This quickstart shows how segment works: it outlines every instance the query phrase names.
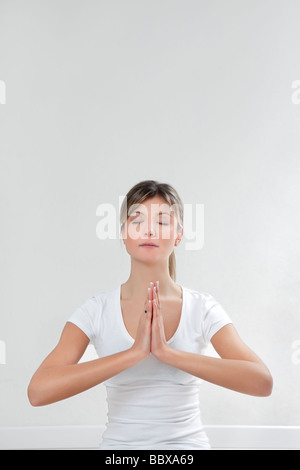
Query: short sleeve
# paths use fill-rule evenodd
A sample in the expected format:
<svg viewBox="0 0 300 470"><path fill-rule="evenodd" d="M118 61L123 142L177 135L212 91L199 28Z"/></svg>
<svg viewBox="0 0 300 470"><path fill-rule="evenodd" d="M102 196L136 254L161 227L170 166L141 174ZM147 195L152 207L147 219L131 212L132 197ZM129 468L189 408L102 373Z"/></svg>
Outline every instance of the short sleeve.
<svg viewBox="0 0 300 470"><path fill-rule="evenodd" d="M217 300L210 294L205 294L205 313L203 317L202 324L202 329L205 342L209 343L214 334L227 324L232 323L232 321L226 312Z"/></svg>
<svg viewBox="0 0 300 470"><path fill-rule="evenodd" d="M96 335L96 329L97 319L99 315L99 304L95 295L85 301L82 305L75 309L75 310L72 314L67 321L72 323L79 327L88 337L93 345Z"/></svg>

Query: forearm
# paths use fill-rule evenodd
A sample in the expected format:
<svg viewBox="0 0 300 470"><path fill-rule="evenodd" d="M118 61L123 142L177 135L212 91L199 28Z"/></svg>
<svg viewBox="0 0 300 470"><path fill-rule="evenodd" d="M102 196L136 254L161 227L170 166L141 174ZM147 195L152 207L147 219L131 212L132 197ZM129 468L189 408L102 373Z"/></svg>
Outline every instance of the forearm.
<svg viewBox="0 0 300 470"><path fill-rule="evenodd" d="M91 388L101 383L115 375L139 363L141 359L133 349L129 349L115 354L87 362L76 364L48 367L37 371L30 383L28 389L28 396L30 401L33 406L40 406L45 405L68 398Z"/></svg>
<svg viewBox="0 0 300 470"><path fill-rule="evenodd" d="M180 351L169 347L162 360L167 364L177 368L211 383L239 392L256 396L266 396L270 395L272 387L272 379L266 367L261 363L247 361L243 360L225 359L210 357L188 352Z"/></svg>

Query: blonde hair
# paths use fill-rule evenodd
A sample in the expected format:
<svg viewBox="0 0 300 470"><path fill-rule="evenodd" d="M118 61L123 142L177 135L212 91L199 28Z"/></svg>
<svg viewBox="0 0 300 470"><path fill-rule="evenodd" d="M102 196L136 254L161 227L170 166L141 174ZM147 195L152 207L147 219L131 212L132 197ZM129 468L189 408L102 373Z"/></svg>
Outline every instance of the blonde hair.
<svg viewBox="0 0 300 470"><path fill-rule="evenodd" d="M183 204L176 190L171 185L164 183L160 183L154 180L146 180L138 183L131 188L126 195L122 203L120 210L120 224L122 229L127 220L131 206L135 204L140 204L147 199L155 196L159 196L164 199L167 203L173 207L178 224L177 230L180 230L183 226L184 211ZM174 249L169 257L169 273L174 282L176 281L176 261Z"/></svg>

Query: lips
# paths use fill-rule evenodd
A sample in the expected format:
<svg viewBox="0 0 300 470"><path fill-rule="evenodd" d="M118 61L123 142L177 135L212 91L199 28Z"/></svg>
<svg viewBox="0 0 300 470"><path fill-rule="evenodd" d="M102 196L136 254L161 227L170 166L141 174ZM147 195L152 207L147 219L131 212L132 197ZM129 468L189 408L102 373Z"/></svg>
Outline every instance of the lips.
<svg viewBox="0 0 300 470"><path fill-rule="evenodd" d="M147 243L144 243L139 246L151 246L156 247L158 246L153 243L149 243L151 242Z"/></svg>

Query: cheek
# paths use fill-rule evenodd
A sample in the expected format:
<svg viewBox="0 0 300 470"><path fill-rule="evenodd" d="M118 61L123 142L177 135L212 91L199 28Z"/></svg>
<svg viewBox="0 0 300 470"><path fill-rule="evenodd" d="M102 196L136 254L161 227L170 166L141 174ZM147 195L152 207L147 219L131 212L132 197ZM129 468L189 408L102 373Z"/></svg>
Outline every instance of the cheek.
<svg viewBox="0 0 300 470"><path fill-rule="evenodd" d="M163 225L161 226L160 235L160 239L165 242L171 244L169 243L173 243L175 237L177 236L174 233L174 226L172 225Z"/></svg>
<svg viewBox="0 0 300 470"><path fill-rule="evenodd" d="M133 243L133 244L138 241L141 237L142 232L141 228L141 224L133 224L129 223L127 227L126 234L126 243Z"/></svg>

